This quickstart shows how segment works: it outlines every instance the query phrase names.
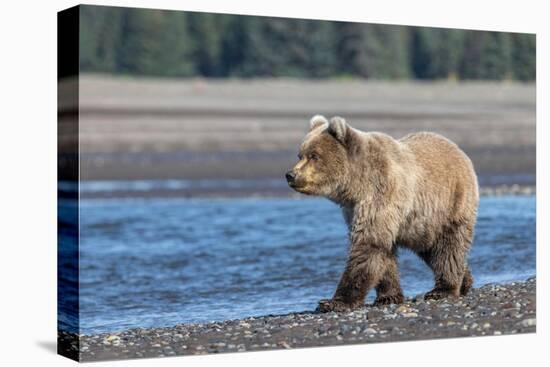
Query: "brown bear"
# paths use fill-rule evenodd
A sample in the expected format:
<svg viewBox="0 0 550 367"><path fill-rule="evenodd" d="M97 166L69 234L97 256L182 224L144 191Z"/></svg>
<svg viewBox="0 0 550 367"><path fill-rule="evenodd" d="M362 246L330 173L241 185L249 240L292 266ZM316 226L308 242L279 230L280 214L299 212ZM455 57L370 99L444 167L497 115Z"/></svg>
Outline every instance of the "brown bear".
<svg viewBox="0 0 550 367"><path fill-rule="evenodd" d="M398 247L408 248L417 254L434 271L435 287L425 295L426 300L465 295L474 282L466 260L472 241L479 199L477 178L471 161L457 145L440 135L428 132L412 133L398 140L380 132L363 132L349 126L342 117L334 117L329 121L322 116L314 116L310 122L310 130L300 147L298 163L286 175L289 186L301 193L326 197L340 206L349 231L350 246L346 266L332 300L320 300L318 310L322 312L351 310L363 306L365 297L370 289L375 288L377 293L375 305L404 302L404 298L400 284L397 259Z"/></svg>

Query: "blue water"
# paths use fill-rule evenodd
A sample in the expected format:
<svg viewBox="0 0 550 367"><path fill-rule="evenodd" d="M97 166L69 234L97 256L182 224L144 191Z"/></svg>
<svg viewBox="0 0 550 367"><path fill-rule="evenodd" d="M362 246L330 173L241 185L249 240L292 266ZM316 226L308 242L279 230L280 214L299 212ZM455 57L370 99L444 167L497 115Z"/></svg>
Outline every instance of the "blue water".
<svg viewBox="0 0 550 367"><path fill-rule="evenodd" d="M347 251L345 226L338 207L324 199L139 199L83 200L80 209L80 332L86 334L117 331L135 327L169 326L181 323L194 323L315 309L318 299L331 297L344 265ZM524 279L535 274L535 197L516 197L481 198L475 242L470 255L470 262L477 286L490 282L501 282ZM413 254L404 250L399 254L402 285L406 295L413 296L431 289L433 283L431 271ZM371 291L368 302L375 297Z"/></svg>

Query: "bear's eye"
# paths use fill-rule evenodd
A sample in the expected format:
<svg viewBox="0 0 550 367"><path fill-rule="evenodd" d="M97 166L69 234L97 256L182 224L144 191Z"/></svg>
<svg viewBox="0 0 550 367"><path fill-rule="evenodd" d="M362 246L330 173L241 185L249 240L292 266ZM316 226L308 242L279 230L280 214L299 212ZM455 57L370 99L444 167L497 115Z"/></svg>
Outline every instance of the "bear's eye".
<svg viewBox="0 0 550 367"><path fill-rule="evenodd" d="M311 155L310 153L309 159L313 161L318 161L320 157L319 156L317 153L312 153Z"/></svg>

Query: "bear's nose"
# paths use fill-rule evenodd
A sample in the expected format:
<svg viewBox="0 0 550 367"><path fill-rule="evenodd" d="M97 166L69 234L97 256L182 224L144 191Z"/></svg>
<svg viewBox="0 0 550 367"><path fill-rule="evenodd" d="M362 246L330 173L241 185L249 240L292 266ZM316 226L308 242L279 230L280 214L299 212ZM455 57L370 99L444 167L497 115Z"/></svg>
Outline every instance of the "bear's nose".
<svg viewBox="0 0 550 367"><path fill-rule="evenodd" d="M287 182L291 183L294 182L296 176L294 172L292 171L288 171L285 176L287 180Z"/></svg>

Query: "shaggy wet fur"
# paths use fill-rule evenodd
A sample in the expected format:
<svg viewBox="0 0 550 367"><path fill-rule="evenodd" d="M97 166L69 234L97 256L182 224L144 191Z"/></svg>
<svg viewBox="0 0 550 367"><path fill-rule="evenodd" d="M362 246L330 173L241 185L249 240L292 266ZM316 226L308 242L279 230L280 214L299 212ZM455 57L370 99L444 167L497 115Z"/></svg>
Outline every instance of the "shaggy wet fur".
<svg viewBox="0 0 550 367"><path fill-rule="evenodd" d="M404 299L400 284L397 257L398 247L405 247L415 252L434 271L435 287L424 296L428 299L465 295L472 286L473 280L467 264L467 256L472 242L479 198L477 179L470 159L452 142L437 134L425 132L410 134L398 141L383 133L361 131L351 128L341 117L333 117L330 122L320 115L311 119L310 130L300 148L299 163L290 172L289 185L297 191L307 194L324 196L340 205L349 230L350 248L346 266L332 299L321 300L318 308L321 312L350 310L362 306L368 291L375 287L377 294L375 304L401 303Z"/></svg>

